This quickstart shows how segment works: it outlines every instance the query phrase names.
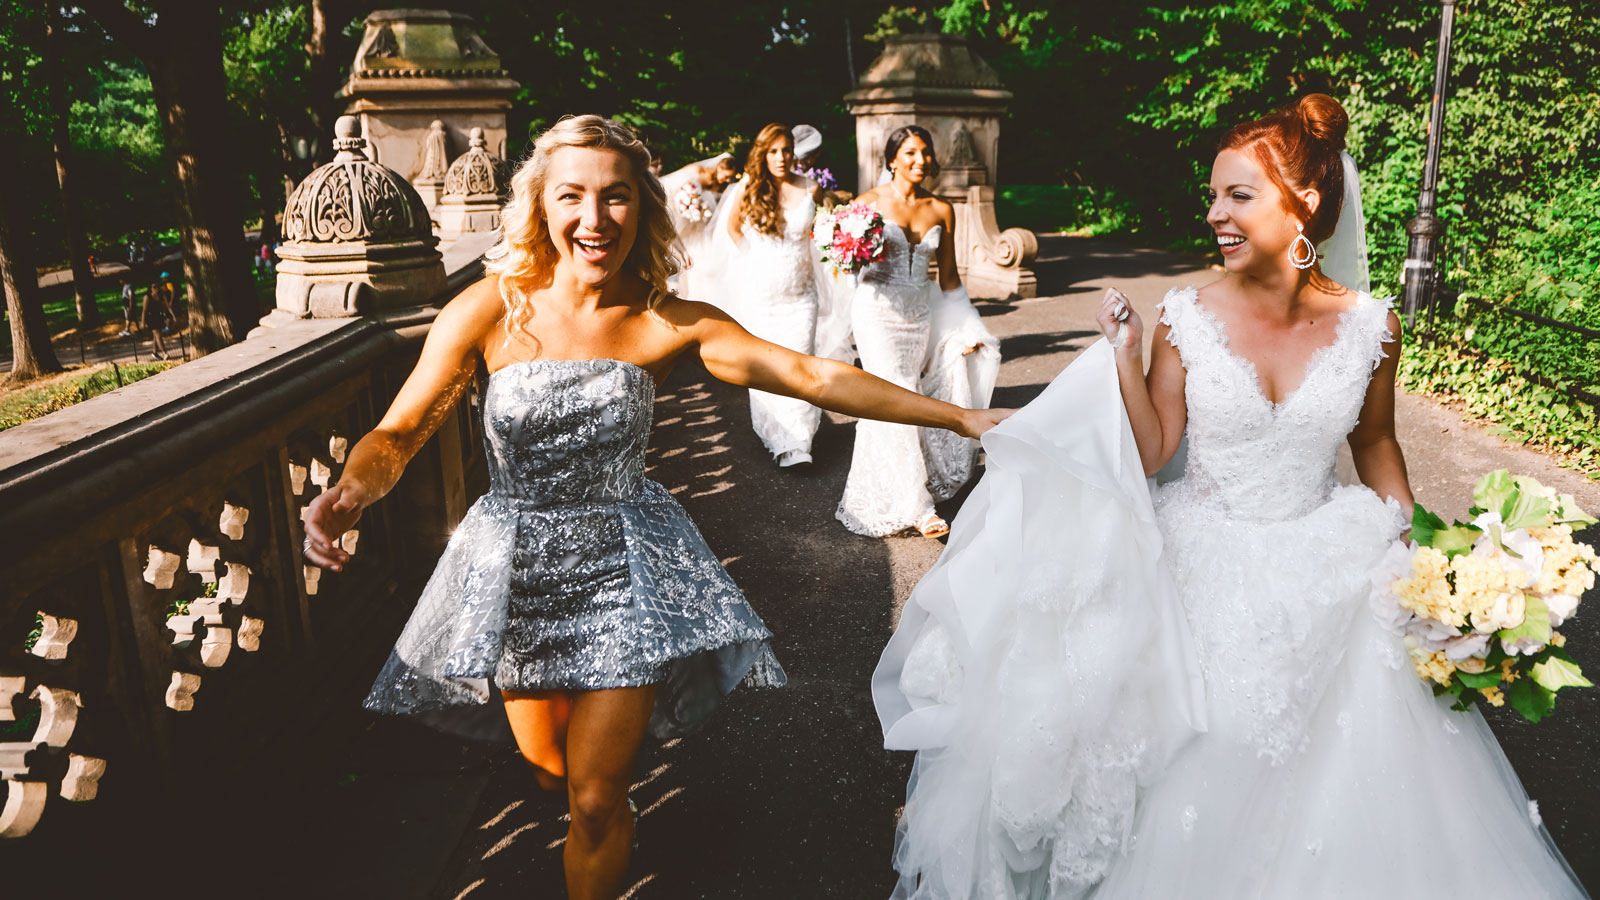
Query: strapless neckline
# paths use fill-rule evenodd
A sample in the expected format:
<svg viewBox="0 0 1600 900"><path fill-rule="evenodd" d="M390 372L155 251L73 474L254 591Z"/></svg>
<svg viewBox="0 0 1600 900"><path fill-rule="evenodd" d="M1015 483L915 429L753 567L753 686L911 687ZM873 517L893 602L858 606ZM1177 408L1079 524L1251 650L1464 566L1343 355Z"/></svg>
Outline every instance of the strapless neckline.
<svg viewBox="0 0 1600 900"><path fill-rule="evenodd" d="M608 363L635 370L654 379L649 370L638 364L616 358L606 357L570 359L534 359L513 361L489 373L490 378L515 367L541 364L550 365L566 364L571 365L596 364Z"/></svg>
<svg viewBox="0 0 1600 900"><path fill-rule="evenodd" d="M884 221L886 226L893 226L899 233L908 246L921 247L943 229L942 223L933 226L925 232L922 238L914 244L910 241L910 236L906 229L897 223L885 218Z"/></svg>

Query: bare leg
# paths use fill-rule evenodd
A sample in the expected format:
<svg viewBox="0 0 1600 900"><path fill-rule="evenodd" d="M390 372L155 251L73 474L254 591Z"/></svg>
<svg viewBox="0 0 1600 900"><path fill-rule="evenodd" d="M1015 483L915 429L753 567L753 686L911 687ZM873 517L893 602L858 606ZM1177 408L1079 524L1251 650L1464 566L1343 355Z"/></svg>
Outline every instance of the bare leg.
<svg viewBox="0 0 1600 900"><path fill-rule="evenodd" d="M563 853L569 900L615 900L622 888L631 852L635 823L627 800L634 762L654 705L656 686L575 693L569 730L567 761L571 824Z"/></svg>
<svg viewBox="0 0 1600 900"><path fill-rule="evenodd" d="M566 759L567 732L572 708L572 693L565 691L545 691L522 693L502 691L506 712L519 750L526 761L533 767L535 778L543 789L549 791L564 790L567 772Z"/></svg>

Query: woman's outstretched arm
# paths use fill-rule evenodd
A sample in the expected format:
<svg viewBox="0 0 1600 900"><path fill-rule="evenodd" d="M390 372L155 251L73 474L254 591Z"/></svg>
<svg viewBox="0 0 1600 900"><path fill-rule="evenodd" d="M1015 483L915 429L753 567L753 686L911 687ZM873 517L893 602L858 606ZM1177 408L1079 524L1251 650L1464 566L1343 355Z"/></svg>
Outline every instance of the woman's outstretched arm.
<svg viewBox="0 0 1600 900"><path fill-rule="evenodd" d="M311 501L305 518L306 558L317 565L338 570L349 557L336 542L356 523L363 509L387 494L398 481L407 463L445 420L469 386L481 354L481 342L502 311L496 291L497 279L484 279L451 301L436 317L417 364L378 425L355 444L338 482Z"/></svg>
<svg viewBox="0 0 1600 900"><path fill-rule="evenodd" d="M968 410L906 390L849 365L798 353L752 336L720 310L705 304L676 301L663 305L662 314L672 327L684 330L703 365L715 377L728 383L806 400L816 406L853 416L913 425L944 428L974 439L1010 415L1011 410Z"/></svg>

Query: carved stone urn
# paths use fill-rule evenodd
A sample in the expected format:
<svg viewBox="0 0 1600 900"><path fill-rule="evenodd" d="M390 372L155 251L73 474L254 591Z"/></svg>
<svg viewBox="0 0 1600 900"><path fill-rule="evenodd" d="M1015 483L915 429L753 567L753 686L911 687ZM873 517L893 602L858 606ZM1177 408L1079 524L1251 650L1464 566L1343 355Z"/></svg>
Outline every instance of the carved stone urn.
<svg viewBox="0 0 1600 900"><path fill-rule="evenodd" d="M506 112L520 86L503 68L498 54L485 43L472 16L441 9L391 9L372 12L364 21L365 30L348 80L339 93L346 101L345 113L358 116L369 145L368 156L415 182L441 176L451 148L466 148L470 128L482 127L488 152L504 160L508 154Z"/></svg>
<svg viewBox="0 0 1600 900"><path fill-rule="evenodd" d="M1035 297L1037 289L1035 274L1028 268L1037 253L1037 236L1022 228L999 229L994 211L994 191L997 186L1000 121L1012 96L994 70L957 35L920 33L889 36L883 52L868 68L845 99L857 121L858 185L861 192L876 186L885 167L884 153L888 136L901 126L913 124L926 128L933 138L941 174L928 188L955 207L956 259L969 293L973 298L1004 299Z"/></svg>
<svg viewBox="0 0 1600 900"><path fill-rule="evenodd" d="M445 272L425 204L410 183L396 172L369 159L357 119L345 115L336 122L335 160L313 171L291 194L283 218L284 244L280 245L275 308L261 323L269 327L292 319L348 317L421 304L445 291Z"/></svg>
<svg viewBox="0 0 1600 900"><path fill-rule="evenodd" d="M464 232L492 231L500 226L501 196L510 188L501 163L486 150L484 131L474 126L469 135L470 149L451 164L444 178L442 196L435 210L442 240L448 241L456 239Z"/></svg>

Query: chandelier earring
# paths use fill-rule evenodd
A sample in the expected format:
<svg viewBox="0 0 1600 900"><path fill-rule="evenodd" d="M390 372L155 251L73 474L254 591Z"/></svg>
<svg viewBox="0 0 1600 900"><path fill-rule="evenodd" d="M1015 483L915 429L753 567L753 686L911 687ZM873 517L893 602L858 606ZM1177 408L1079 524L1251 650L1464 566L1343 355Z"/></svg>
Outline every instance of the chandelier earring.
<svg viewBox="0 0 1600 900"><path fill-rule="evenodd" d="M1289 246L1287 256L1290 263L1298 269L1308 269L1317 263L1318 255L1315 247L1304 233L1304 224L1296 222L1298 233Z"/></svg>

